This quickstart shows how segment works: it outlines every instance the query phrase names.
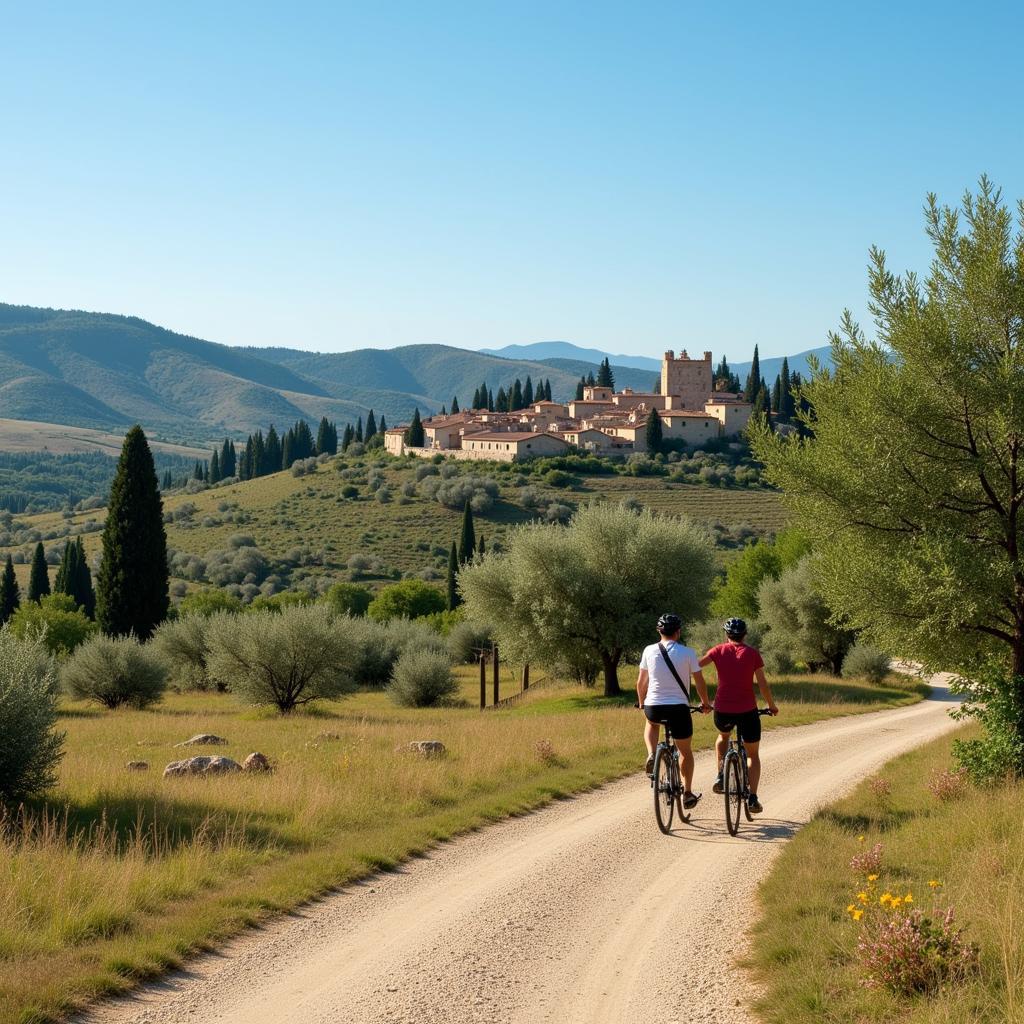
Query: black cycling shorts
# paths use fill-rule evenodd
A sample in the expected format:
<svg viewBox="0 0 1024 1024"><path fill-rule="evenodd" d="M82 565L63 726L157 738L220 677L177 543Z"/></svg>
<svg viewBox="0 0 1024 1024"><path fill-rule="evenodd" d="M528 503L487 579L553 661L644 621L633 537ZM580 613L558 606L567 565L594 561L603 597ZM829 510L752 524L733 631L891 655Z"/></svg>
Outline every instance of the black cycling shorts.
<svg viewBox="0 0 1024 1024"><path fill-rule="evenodd" d="M687 739L693 736L693 726L690 708L684 704L665 704L650 706L645 705L643 709L648 721L655 723L668 723L673 739Z"/></svg>
<svg viewBox="0 0 1024 1024"><path fill-rule="evenodd" d="M760 741L762 732L761 718L756 709L746 712L739 713L714 711L714 724L720 733L729 733L735 727L744 743L755 743Z"/></svg>

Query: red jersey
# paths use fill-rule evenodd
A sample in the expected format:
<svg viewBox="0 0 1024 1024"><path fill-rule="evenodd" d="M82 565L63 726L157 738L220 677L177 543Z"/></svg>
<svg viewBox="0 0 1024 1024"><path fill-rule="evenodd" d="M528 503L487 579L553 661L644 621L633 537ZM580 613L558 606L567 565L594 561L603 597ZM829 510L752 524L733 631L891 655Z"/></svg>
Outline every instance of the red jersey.
<svg viewBox="0 0 1024 1024"><path fill-rule="evenodd" d="M758 650L743 643L725 642L706 652L717 670L718 684L714 701L715 710L730 713L742 713L757 709L757 704L754 689L754 679L756 671L763 667L763 661Z"/></svg>

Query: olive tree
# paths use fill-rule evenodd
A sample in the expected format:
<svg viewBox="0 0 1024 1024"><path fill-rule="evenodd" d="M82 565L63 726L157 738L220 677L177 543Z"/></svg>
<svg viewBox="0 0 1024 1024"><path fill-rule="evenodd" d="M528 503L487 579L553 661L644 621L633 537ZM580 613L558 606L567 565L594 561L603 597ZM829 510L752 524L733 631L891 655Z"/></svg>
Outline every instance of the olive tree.
<svg viewBox="0 0 1024 1024"><path fill-rule="evenodd" d="M63 754L64 734L55 730L57 718L56 696L57 686L53 661L40 633L31 633L21 639L5 626L0 629L0 798L13 801L45 790L55 782L57 766Z"/></svg>
<svg viewBox="0 0 1024 1024"><path fill-rule="evenodd" d="M209 669L209 645L210 625L214 618L225 618L235 622L236 616L228 612L220 611L211 616L199 613L188 614L175 619L166 620L158 626L154 633L151 643L162 658L173 682L183 689L204 690L214 686L219 689L225 688L210 677Z"/></svg>
<svg viewBox="0 0 1024 1024"><path fill-rule="evenodd" d="M254 704L272 704L285 714L316 699L340 696L354 688L351 674L356 658L356 643L345 628L348 619L337 617L323 604L285 606L279 613L265 610L239 616L219 616L209 621L207 668L213 677L223 682L235 693Z"/></svg>
<svg viewBox="0 0 1024 1024"><path fill-rule="evenodd" d="M834 370L816 372L801 392L810 408L799 417L810 438L776 436L763 429L753 433L753 446L771 481L782 488L797 523L821 554L815 572L825 600L872 644L932 666L979 674L995 660L1006 679L1009 714L1004 728L1016 738L1018 770L1024 771L1024 204L1014 215L985 177L977 194L965 194L960 210L940 206L933 195L928 198L925 226L935 254L927 277L893 274L882 251L872 250L869 283L877 340L869 340L848 312L831 340Z"/></svg>
<svg viewBox="0 0 1024 1024"><path fill-rule="evenodd" d="M72 696L95 701L110 709L126 706L137 709L145 708L161 699L167 682L167 667L152 646L140 644L133 635L113 637L100 634L94 636L78 647L63 666L61 673L62 682Z"/></svg>
<svg viewBox="0 0 1024 1024"><path fill-rule="evenodd" d="M708 534L685 519L658 516L644 509L639 514L610 503L580 509L565 527L555 524L530 524L513 530L502 554L491 553L460 571L459 585L469 619L494 623L495 636L507 659L555 666L590 658L603 668L605 695L619 694L618 669L623 655L636 656L643 646L656 639L655 623L661 612L674 611L687 623L705 615L715 556Z"/></svg>

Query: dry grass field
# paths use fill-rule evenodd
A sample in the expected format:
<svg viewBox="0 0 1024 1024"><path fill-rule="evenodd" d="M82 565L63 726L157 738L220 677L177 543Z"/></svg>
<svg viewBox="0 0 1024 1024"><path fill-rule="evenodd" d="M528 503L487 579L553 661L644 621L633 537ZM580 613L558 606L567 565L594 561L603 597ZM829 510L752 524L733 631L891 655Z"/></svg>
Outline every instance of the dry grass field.
<svg viewBox="0 0 1024 1024"><path fill-rule="evenodd" d="M119 456L124 438L122 433L43 422L0 418L0 452L36 452L45 450L53 454L65 454L83 452L103 452L115 458ZM153 450L193 458L207 458L208 454L203 449L158 440L150 438Z"/></svg>
<svg viewBox="0 0 1024 1024"><path fill-rule="evenodd" d="M64 704L61 725L68 735L59 788L47 803L34 805L4 823L0 854L5 886L0 889L0 1024L52 1021L77 1002L160 972L238 929L378 868L388 868L455 834L637 770L643 762L640 722L629 692L617 701L537 675L528 695L506 707L479 711L477 672L460 668L463 706L417 710L397 709L382 692L366 692L286 718L242 706L228 694L172 695L152 710L111 712L76 703ZM775 684L786 717L767 722L769 729L911 702L920 694L901 680L878 688L853 682L807 677ZM173 745L203 731L224 736L229 745L191 751L224 753L238 759L257 749L272 759L274 774L163 780L162 767L183 754ZM428 760L395 749L416 739L439 739L448 755ZM709 746L714 736L709 720L697 721L697 746ZM148 760L149 771L127 772L128 760ZM503 681L504 693L512 692L511 671Z"/></svg>

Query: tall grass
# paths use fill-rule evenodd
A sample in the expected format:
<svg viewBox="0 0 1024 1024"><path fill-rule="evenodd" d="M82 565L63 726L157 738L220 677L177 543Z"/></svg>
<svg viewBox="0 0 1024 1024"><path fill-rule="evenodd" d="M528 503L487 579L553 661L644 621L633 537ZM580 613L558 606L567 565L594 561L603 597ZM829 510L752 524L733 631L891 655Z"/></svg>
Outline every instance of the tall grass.
<svg viewBox="0 0 1024 1024"><path fill-rule="evenodd" d="M534 675L539 684L514 706L481 712L471 705L478 693L477 673L471 666L457 670L467 705L440 709L399 709L381 692L368 692L287 717L239 707L236 697L212 693L173 695L153 710L111 712L65 703L62 726L69 733L59 788L49 800L10 813L0 830L0 1024L51 1020L81 999L116 991L180 962L182 958L269 914L289 907L376 868L392 866L443 838L639 769L642 762L641 721L628 695L618 702ZM268 755L275 767L273 774L162 779L162 766L183 756L173 745L199 732L214 732L230 741L216 750L240 760L254 749ZM789 703L790 723L913 701L917 694L836 680L791 684L807 701ZM395 749L417 739L439 739L449 751L444 758L425 760ZM698 722L698 745L714 740L710 722ZM126 771L127 760L149 760L149 772Z"/></svg>
<svg viewBox="0 0 1024 1024"><path fill-rule="evenodd" d="M760 919L754 931L751 959L765 993L758 1010L763 1020L779 1024L906 1022L936 1024L1015 1024L1024 1020L1024 826L1021 814L1024 784L1009 781L990 789L974 789L964 784L956 796L929 785L934 773L949 766L952 738L946 737L896 759L878 774L886 783L868 780L847 798L823 810L783 851L762 890ZM954 906L958 923L981 949L981 970L973 979L946 987L936 995L908 998L863 986L855 955L856 926L844 911L858 885L849 863L853 854L882 843L881 888L914 893L918 906L928 910L929 881L941 881L940 903Z"/></svg>

